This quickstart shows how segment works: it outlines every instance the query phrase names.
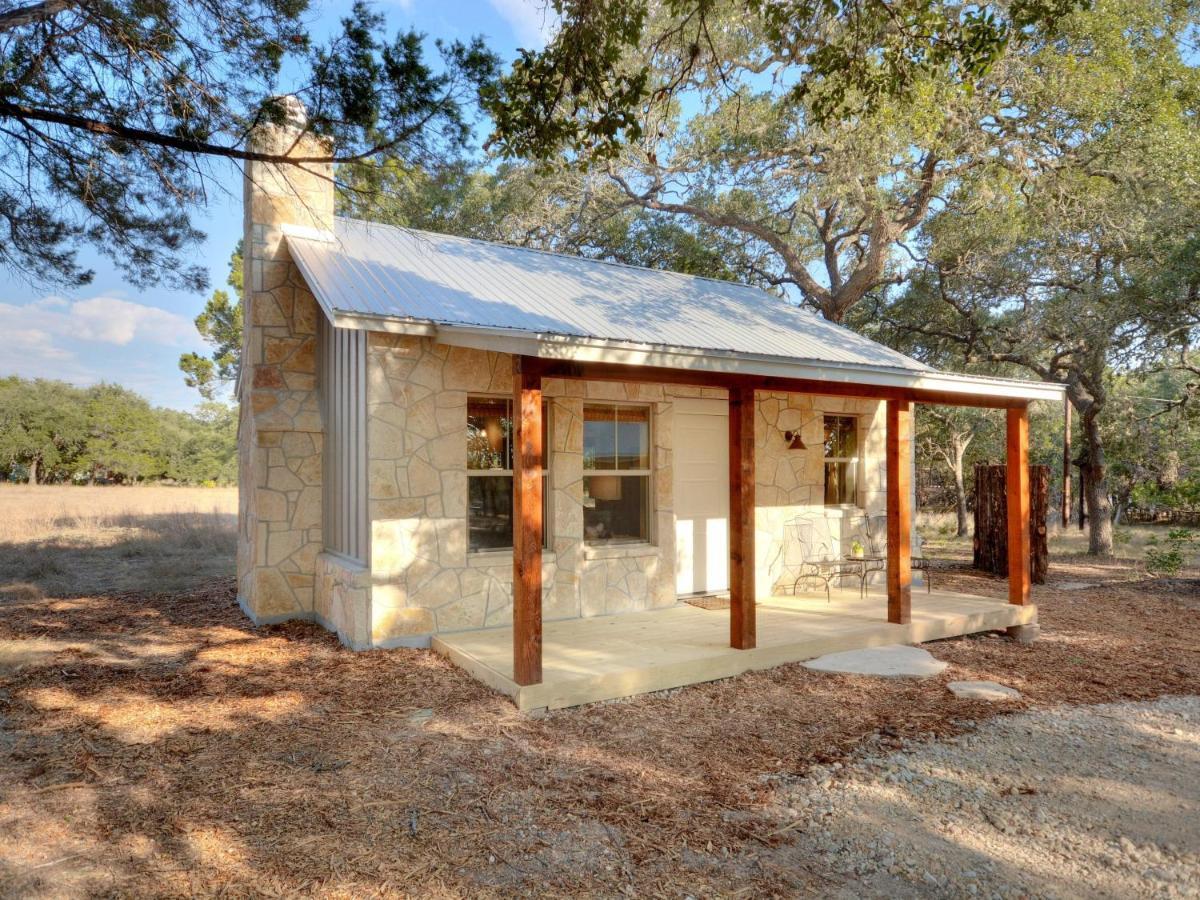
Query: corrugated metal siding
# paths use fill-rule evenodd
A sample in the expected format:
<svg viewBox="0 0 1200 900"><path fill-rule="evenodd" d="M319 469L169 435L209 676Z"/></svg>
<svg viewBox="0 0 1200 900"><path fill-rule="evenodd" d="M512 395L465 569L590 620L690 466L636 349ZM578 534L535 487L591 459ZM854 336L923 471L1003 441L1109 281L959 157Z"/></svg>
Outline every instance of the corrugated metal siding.
<svg viewBox="0 0 1200 900"><path fill-rule="evenodd" d="M715 351L764 355L793 360L861 365L922 372L931 370L923 364L755 288L742 285L346 219L336 219L334 242L289 235L289 248L314 292L330 310L426 320L441 324L472 325Z"/></svg>
<svg viewBox="0 0 1200 900"><path fill-rule="evenodd" d="M335 327L322 315L319 323L320 371L320 396L325 427L323 494L323 519L324 545L326 549L363 562L368 562L367 457L366 422L366 376L367 332Z"/></svg>

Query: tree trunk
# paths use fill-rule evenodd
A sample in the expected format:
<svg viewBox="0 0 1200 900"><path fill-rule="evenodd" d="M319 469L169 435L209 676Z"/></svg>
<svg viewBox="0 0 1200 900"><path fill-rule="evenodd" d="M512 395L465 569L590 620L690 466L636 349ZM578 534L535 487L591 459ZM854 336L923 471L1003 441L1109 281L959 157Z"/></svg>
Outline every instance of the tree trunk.
<svg viewBox="0 0 1200 900"><path fill-rule="evenodd" d="M1008 534L1006 465L976 464L975 469L975 529L973 541L973 564L975 568L1002 576L1008 574ZM1048 547L1046 521L1048 516L1050 470L1047 465L1030 465L1030 571L1032 583L1045 583L1048 566Z"/></svg>
<svg viewBox="0 0 1200 900"><path fill-rule="evenodd" d="M1080 472L1080 490L1078 500L1079 511L1078 522L1078 527L1081 532L1085 529L1087 520L1086 509L1087 497L1086 482L1087 476L1085 467L1081 467Z"/></svg>
<svg viewBox="0 0 1200 900"><path fill-rule="evenodd" d="M1083 416L1083 430L1087 453L1087 461L1083 468L1086 475L1086 495L1089 538L1089 556L1112 556L1114 547L1111 503L1107 481L1107 469L1103 444L1097 420L1097 408L1093 404Z"/></svg>
<svg viewBox="0 0 1200 900"><path fill-rule="evenodd" d="M27 483L34 486L37 482L38 460L37 457L33 457L28 464L28 476Z"/></svg>
<svg viewBox="0 0 1200 900"><path fill-rule="evenodd" d="M956 497L957 537L963 537L967 535L969 530L967 492L966 494L963 466L965 446L955 453L954 464L954 477Z"/></svg>

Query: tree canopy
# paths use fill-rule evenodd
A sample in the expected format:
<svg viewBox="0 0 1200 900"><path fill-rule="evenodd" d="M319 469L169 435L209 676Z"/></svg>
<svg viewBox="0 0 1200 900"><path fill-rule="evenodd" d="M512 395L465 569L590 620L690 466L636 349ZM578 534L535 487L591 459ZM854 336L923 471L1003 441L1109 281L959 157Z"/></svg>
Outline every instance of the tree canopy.
<svg viewBox="0 0 1200 900"><path fill-rule="evenodd" d="M1011 154L1012 131L1002 114L1005 49L1046 32L1070 4L1013 4L971 7L929 2L822 4L797 0L780 3L621 0L597 5L562 3L563 28L544 52L524 54L507 77L487 93L487 106L497 122L492 141L503 154L549 158L565 149L581 167L605 167L630 203L686 218L751 248L762 264L757 279L794 290L825 317L839 323L866 294L902 280L897 251L923 223L938 192L964 172L995 155Z"/></svg>
<svg viewBox="0 0 1200 900"><path fill-rule="evenodd" d="M341 215L467 237L730 280L753 281L760 260L743 242L730 240L714 230L651 213L622 195L609 178L587 173L566 165L537 165L507 162L493 167L476 160L462 159L438 166L416 166L397 160L347 165L339 178L338 211Z"/></svg>
<svg viewBox="0 0 1200 900"><path fill-rule="evenodd" d="M206 401L216 401L222 389L230 387L238 375L243 337L243 271L242 242L239 241L230 258L230 269L226 284L235 292L232 300L228 292L218 289L211 294L202 311L195 319L195 325L200 336L211 349L207 356L192 352L182 354L179 363L186 384L197 389Z"/></svg>
<svg viewBox="0 0 1200 900"><path fill-rule="evenodd" d="M132 285L167 283L203 290L207 273L191 263L187 248L203 237L191 221L215 186L212 165L215 159L279 161L279 157L247 150L244 139L257 123L282 121L295 114L294 97L307 109L302 127L337 148L308 160L358 160L384 154L409 160L436 157L465 145L471 133L466 105L495 71L496 57L477 39L467 44L436 42L437 64L426 60L422 35L410 31L387 37L383 17L359 1L329 39L320 43L310 34L308 0L199 0L195 2L127 0L0 0L0 262L16 277L69 285L87 283L93 274L78 262L78 249L86 244L112 259Z"/></svg>
<svg viewBox="0 0 1200 900"><path fill-rule="evenodd" d="M935 78L969 91L1007 49L1052 31L1059 17L1083 4L1069 0L1016 0L1006 3L955 4L931 0L848 0L839 4L814 0L610 0L550 0L561 24L551 43L541 51L524 50L503 82L488 88L489 107L497 120L496 138L511 155L548 159L565 150L615 158L627 143L637 143L652 132L643 110L672 102L691 91L721 86L730 96L740 91L746 73L777 81L780 98L792 107L806 106L817 125L865 114L890 101L916 96L921 84Z"/></svg>
<svg viewBox="0 0 1200 900"><path fill-rule="evenodd" d="M58 381L21 379L14 376L0 379L0 479L35 483L96 481L126 483L163 479L196 484L233 483L236 479L236 412L220 404L204 404L195 414L154 407L136 393L109 383L81 389Z"/></svg>
<svg viewBox="0 0 1200 900"><path fill-rule="evenodd" d="M1038 146L1022 166L987 164L957 181L922 236L925 254L901 297L874 310L926 344L958 351L966 365L1013 370L1064 384L1079 417L1084 441L1080 464L1087 478L1092 551L1112 553L1112 514L1106 442L1113 423L1106 424L1114 382L1187 358L1200 336L1200 234L1200 71L1185 58L1185 38L1196 22L1187 9L1157 0L1106 0L1063 21L1060 35L1011 65L1017 74L1007 101L1009 114Z"/></svg>

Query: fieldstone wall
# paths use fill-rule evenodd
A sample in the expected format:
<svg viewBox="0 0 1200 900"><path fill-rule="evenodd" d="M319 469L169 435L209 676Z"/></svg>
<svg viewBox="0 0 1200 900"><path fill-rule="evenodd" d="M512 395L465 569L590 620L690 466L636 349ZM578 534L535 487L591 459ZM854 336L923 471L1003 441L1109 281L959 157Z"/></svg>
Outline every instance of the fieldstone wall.
<svg viewBox="0 0 1200 900"><path fill-rule="evenodd" d="M372 332L368 354L368 432L373 585L371 596L372 641L376 644L398 643L433 633L504 625L511 622L512 552L467 553L466 419L468 395L512 396L512 361L506 354L440 345L426 339ZM549 420L548 530L552 541L544 554L543 616L549 620L668 606L674 603L674 525L671 494L671 394L661 385L593 383L548 379L543 386ZM583 542L583 407L585 400L635 401L651 404L655 473L654 545L587 549Z"/></svg>
<svg viewBox="0 0 1200 900"><path fill-rule="evenodd" d="M258 162L246 164L244 217L245 319L239 398L239 524L238 569L239 603L256 622L313 617L316 559L322 545L321 464L323 431L317 395L315 348L318 305L289 256L281 227L285 223L325 229L332 228L333 202L330 165L282 168ZM311 155L323 148L311 139L295 143L295 130L267 125L254 133L249 146L271 152Z"/></svg>
<svg viewBox="0 0 1200 900"><path fill-rule="evenodd" d="M439 345L427 339L372 332L368 344L368 409L370 565L359 565L334 554L320 553L320 434L304 430L306 398L286 420L271 412L293 397L278 398L248 423L255 433L250 474L266 473L251 495L259 541L242 543L264 554L250 570L254 599L284 597L257 609L318 619L352 647L423 645L431 634L510 624L512 560L510 551L468 553L467 544L466 418L468 396L510 396L512 358L505 354ZM549 422L548 547L544 555L543 614L547 620L611 614L670 606L676 602L672 444L675 401L680 397L725 398L723 390L680 386L595 383L550 379L543 385ZM763 593L786 583L798 549L787 530L786 521L804 512L821 524L820 537L838 552L851 538L856 512L823 507L822 416L827 412L859 415L861 456L867 461L860 472L859 505L873 515L884 513L884 406L878 402L779 394L758 394L756 414L757 578ZM589 400L643 402L652 408L654 540L645 546L586 546L583 537L583 406ZM788 450L782 432L799 428L808 450ZM265 595L257 592L263 582L273 585Z"/></svg>
<svg viewBox="0 0 1200 900"><path fill-rule="evenodd" d="M511 622L512 557L509 551L469 553L467 547L466 421L468 396L510 396L512 380L510 355L441 345L423 338L371 333L368 354L368 431L372 562L369 605L370 643L375 646L422 642L429 634L507 625ZM548 547L544 555L543 615L547 620L604 615L670 606L676 602L672 449L674 402L679 397L726 398L724 390L695 387L547 380L543 387L549 420ZM824 508L823 502L823 414L856 414L860 421L859 507L876 516L885 513L884 405L878 402L760 392L756 414L757 578L764 593L786 583L799 551L785 523L801 513L815 518L819 539L837 553L850 548L860 511ZM652 407L654 538L651 545L587 547L583 539L583 405L588 400L642 401ZM782 432L799 428L808 450L788 450Z"/></svg>
<svg viewBox="0 0 1200 900"><path fill-rule="evenodd" d="M787 523L798 516L810 517L814 525L814 542L831 554L849 553L863 514L877 516L886 514L886 404L880 401L760 391L757 396L755 426L756 476L756 577L760 592L790 590L803 555L799 544ZM859 472L857 509L825 508L824 499L823 417L827 414L857 416L859 424L859 456L862 461ZM789 450L783 432L799 429L806 450Z"/></svg>

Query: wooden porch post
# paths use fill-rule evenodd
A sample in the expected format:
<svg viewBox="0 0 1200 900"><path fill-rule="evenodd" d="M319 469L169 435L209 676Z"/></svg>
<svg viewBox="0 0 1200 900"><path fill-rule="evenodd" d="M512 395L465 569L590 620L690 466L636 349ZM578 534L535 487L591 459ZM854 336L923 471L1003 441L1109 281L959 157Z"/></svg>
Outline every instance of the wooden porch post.
<svg viewBox="0 0 1200 900"><path fill-rule="evenodd" d="M1007 443L1006 476L1008 544L1009 603L1026 606L1030 600L1030 483L1028 457L1028 432L1029 424L1027 407L1007 409Z"/></svg>
<svg viewBox="0 0 1200 900"><path fill-rule="evenodd" d="M513 450L513 543L514 552L513 603L513 661L514 681L520 685L538 684L542 679L542 555L543 537L542 470L543 464L542 387L540 374L523 371L522 357L514 357Z"/></svg>
<svg viewBox="0 0 1200 900"><path fill-rule="evenodd" d="M729 548L730 556L729 569L731 609L730 634L731 647L738 649L753 649L756 645L755 529L754 390L750 387L736 385L729 388Z"/></svg>
<svg viewBox="0 0 1200 900"><path fill-rule="evenodd" d="M908 624L911 620L911 541L912 519L911 460L912 402L888 399L886 410L886 469L888 622L898 624Z"/></svg>

